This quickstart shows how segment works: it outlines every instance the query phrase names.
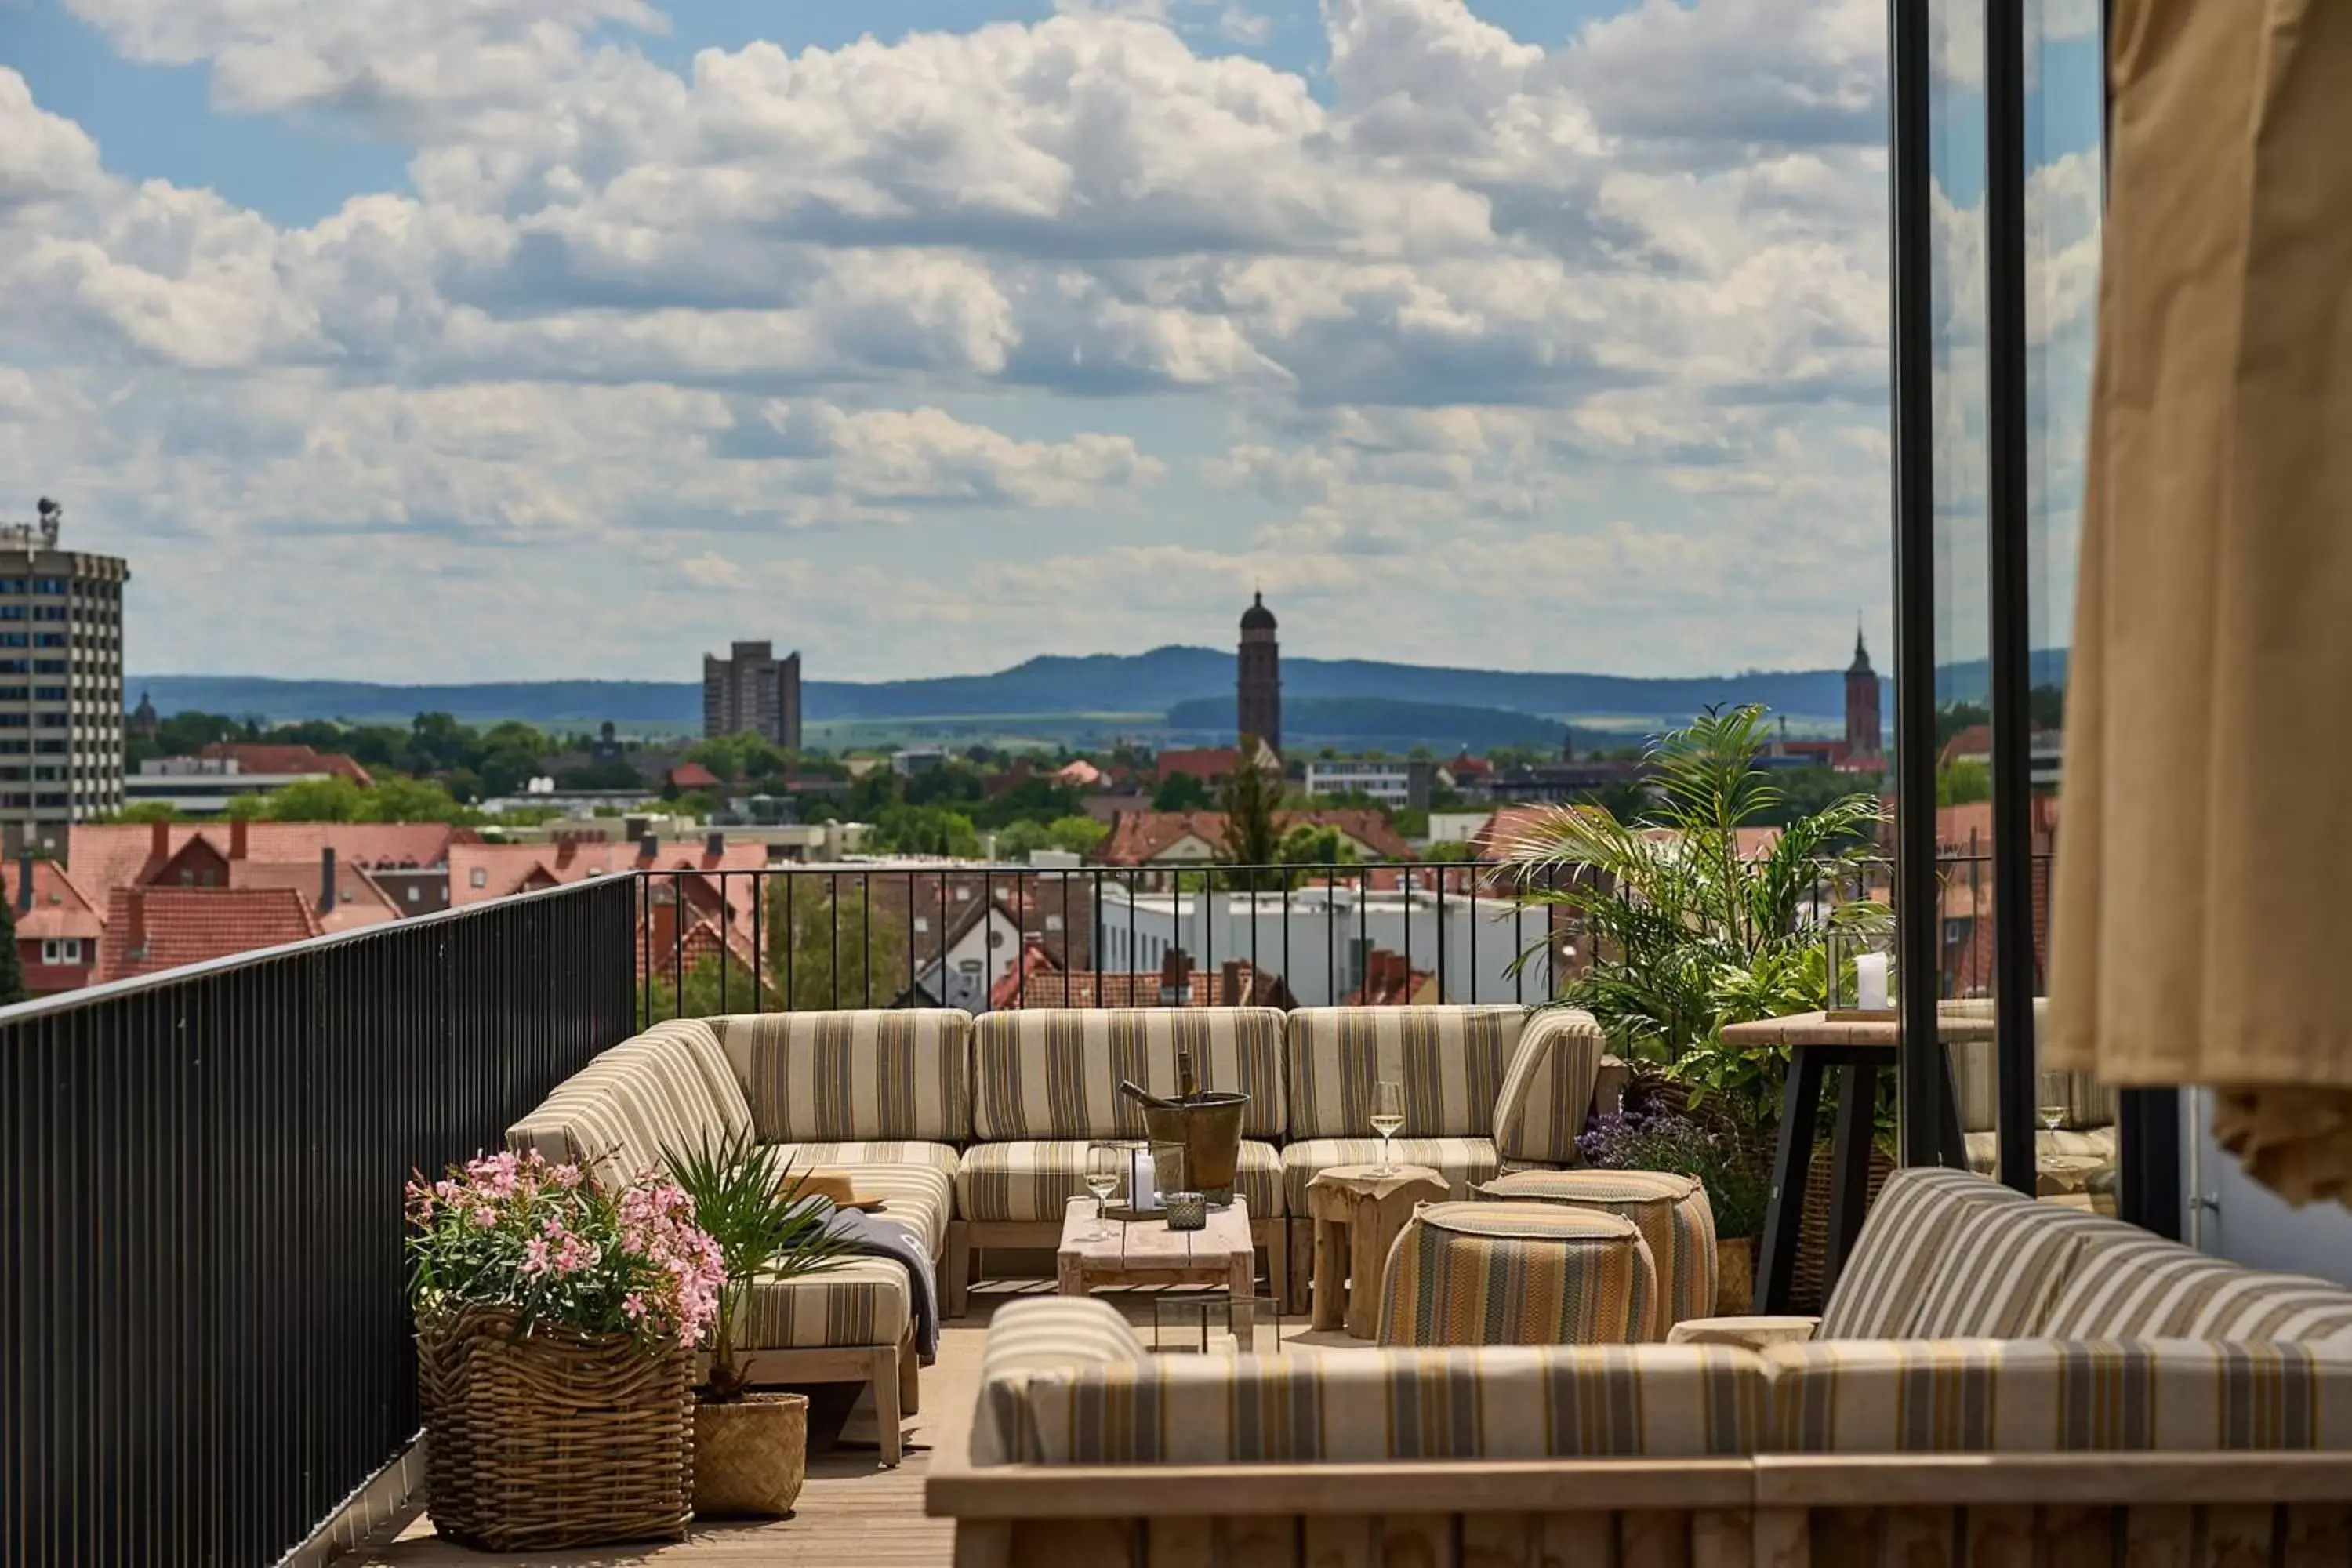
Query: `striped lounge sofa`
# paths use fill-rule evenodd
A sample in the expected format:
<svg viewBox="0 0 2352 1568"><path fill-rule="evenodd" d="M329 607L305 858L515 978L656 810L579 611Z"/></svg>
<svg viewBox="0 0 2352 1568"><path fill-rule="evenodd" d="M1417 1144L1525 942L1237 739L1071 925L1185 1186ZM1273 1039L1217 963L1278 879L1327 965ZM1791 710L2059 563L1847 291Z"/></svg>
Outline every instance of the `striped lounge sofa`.
<svg viewBox="0 0 2352 1568"><path fill-rule="evenodd" d="M958 1564L1368 1562L1734 1565L2352 1563L2352 1293L2320 1281L2246 1270L2079 1209L2032 1201L1966 1172L1910 1170L1891 1179L1811 1340L1761 1349L1695 1344L1312 1351L1258 1356L1150 1355L1103 1302L1045 1300L1006 1306L992 1322L968 1453L941 1457L926 1486L929 1510L958 1520Z"/></svg>
<svg viewBox="0 0 2352 1568"><path fill-rule="evenodd" d="M934 1260L947 1259L961 1147L970 1133L971 1016L958 1010L900 1010L724 1016L665 1022L605 1051L506 1132L509 1147L585 1165L601 1180L616 1183L659 1163L664 1149L684 1150L751 1130L761 1143L782 1145L797 1171L824 1169L846 1173L857 1192L885 1199L881 1218L916 1233ZM870 1382L884 1463L899 1462L902 1416L917 1413L912 1298L906 1267L889 1258L859 1257L820 1275L754 1286L743 1339L758 1383Z"/></svg>

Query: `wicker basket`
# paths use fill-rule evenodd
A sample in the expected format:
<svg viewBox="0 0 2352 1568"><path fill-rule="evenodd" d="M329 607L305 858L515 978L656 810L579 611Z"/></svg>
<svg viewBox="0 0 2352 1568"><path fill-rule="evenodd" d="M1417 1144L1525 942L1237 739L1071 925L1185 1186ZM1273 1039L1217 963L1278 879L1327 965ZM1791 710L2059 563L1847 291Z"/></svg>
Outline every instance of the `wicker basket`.
<svg viewBox="0 0 2352 1568"><path fill-rule="evenodd" d="M697 1405L693 1507L698 1517L783 1517L792 1511L804 1480L809 1404L806 1394L757 1393L739 1402Z"/></svg>
<svg viewBox="0 0 2352 1568"><path fill-rule="evenodd" d="M1809 1173L1788 1312L1819 1313L1825 1304L1825 1276L1828 1216L1833 1186L1830 1143L1825 1140L1816 1147ZM1874 1143L1870 1152L1865 1216L1895 1167L1893 1160Z"/></svg>
<svg viewBox="0 0 2352 1568"><path fill-rule="evenodd" d="M588 1334L540 1325L520 1338L510 1311L471 1309L421 1321L417 1338L420 1400L427 1438L426 1481L429 1511L440 1534L482 1550L514 1552L683 1537L691 1511L693 1487L692 1354L675 1343L653 1352L626 1334Z"/></svg>

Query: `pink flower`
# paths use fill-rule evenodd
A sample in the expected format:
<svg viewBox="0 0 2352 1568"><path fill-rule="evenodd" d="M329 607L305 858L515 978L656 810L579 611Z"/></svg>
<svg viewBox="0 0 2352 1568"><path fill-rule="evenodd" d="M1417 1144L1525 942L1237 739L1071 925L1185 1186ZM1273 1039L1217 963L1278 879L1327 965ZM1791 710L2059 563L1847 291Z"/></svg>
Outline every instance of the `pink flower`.
<svg viewBox="0 0 2352 1568"><path fill-rule="evenodd" d="M541 1237L528 1238L525 1244L525 1258L521 1270L528 1276L540 1276L548 1272L550 1266L550 1254L548 1243Z"/></svg>
<svg viewBox="0 0 2352 1568"><path fill-rule="evenodd" d="M494 1228L498 1222L498 1216L495 1210L487 1206L480 1206L474 1209L472 1216L473 1222L478 1228L488 1229Z"/></svg>

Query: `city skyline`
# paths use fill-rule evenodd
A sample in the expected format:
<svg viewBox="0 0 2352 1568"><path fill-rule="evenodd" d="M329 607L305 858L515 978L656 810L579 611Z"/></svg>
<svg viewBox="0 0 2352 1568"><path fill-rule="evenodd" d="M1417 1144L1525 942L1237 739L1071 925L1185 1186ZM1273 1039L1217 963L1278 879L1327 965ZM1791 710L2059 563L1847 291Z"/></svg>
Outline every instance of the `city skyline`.
<svg viewBox="0 0 2352 1568"><path fill-rule="evenodd" d="M1433 0L1000 0L984 6L895 0L844 19L619 0L280 9L261 21L223 0L40 0L1 8L0 495L59 494L91 545L154 563L130 604L142 672L618 678L690 665L711 626L790 626L812 668L853 680L999 669L1030 656L1197 644L1255 586L1288 607L1292 655L1661 676L1810 666L1820 623L1864 606L1873 641L1888 646L1883 13L1860 0L1704 0L1697 5ZM2091 245L2081 105L2043 103L2036 198L2058 279ZM1963 251L1978 192L1964 152L1939 167ZM2046 302L2053 336L2087 319L2070 284ZM2069 358L2056 356L2054 419L2071 419Z"/></svg>

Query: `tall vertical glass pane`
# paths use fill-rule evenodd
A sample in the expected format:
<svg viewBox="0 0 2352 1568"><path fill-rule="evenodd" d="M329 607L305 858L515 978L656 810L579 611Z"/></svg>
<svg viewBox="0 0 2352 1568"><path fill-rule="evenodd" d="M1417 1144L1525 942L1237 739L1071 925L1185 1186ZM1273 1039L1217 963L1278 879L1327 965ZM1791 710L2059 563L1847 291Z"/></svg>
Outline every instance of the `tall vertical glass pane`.
<svg viewBox="0 0 2352 1568"><path fill-rule="evenodd" d="M2104 183L2105 75L2099 7L2084 0L2038 0L2026 7L2026 256L2030 571L2028 601L2032 650L2032 875L2037 995L2046 987L2052 858L2059 825L2062 737L2084 481ZM2104 1208L2113 1200L2116 1139L2115 1096L2075 1082L2038 1093L2045 1123L2056 1112L2060 1126L2038 1132L2042 1186L2053 1194Z"/></svg>
<svg viewBox="0 0 2352 1568"><path fill-rule="evenodd" d="M1937 780L1937 784L1940 1016L1952 1050L1962 1128L1971 1166L1989 1170L1996 1129L1991 1018L1995 980L1992 832L1987 431L1984 43L1982 0L1931 0L1933 53L1929 149L1936 217L1934 378Z"/></svg>

